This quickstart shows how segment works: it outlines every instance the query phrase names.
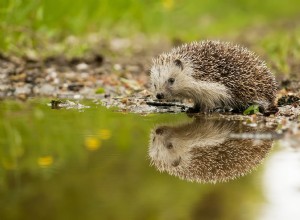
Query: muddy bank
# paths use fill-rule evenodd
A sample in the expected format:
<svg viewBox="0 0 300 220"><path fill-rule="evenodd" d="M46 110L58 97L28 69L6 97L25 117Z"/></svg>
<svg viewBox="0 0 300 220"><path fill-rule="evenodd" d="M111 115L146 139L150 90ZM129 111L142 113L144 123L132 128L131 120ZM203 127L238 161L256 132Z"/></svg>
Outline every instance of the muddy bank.
<svg viewBox="0 0 300 220"><path fill-rule="evenodd" d="M170 106L163 105L159 106L152 105L153 101L151 92L149 90L149 81L148 76L152 57L179 43L176 41L170 44L166 44L162 48L146 47L131 48L130 42L116 41L112 41L110 47L102 47L81 57L67 58L63 56L54 56L41 59L24 57L6 56L0 53L0 100L13 99L26 100L30 98L49 97L56 100L63 99L75 100L86 99L92 99L101 104L107 107L117 107L123 111L142 113L157 112L180 112L185 111L189 106L189 102L186 106L181 103L175 103ZM298 114L300 95L300 80L295 79L291 80L285 77L279 76L277 78L279 82L278 102L280 109L279 115L283 115L289 117L297 118ZM131 52L126 52L129 48Z"/></svg>

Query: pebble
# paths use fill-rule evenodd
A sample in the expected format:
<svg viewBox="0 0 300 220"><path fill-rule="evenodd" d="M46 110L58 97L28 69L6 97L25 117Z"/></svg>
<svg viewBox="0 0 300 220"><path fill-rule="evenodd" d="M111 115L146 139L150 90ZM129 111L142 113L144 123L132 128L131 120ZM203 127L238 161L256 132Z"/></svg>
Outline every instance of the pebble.
<svg viewBox="0 0 300 220"><path fill-rule="evenodd" d="M40 94L40 95L53 96L56 91L56 88L50 84L45 84L43 85L39 86L41 87L35 87L36 90L33 92Z"/></svg>
<svg viewBox="0 0 300 220"><path fill-rule="evenodd" d="M66 79L73 80L77 79L76 78L76 73L74 72L66 72L64 75Z"/></svg>
<svg viewBox="0 0 300 220"><path fill-rule="evenodd" d="M75 94L73 97L74 99L78 99L77 100L82 98L83 97L79 94Z"/></svg>
<svg viewBox="0 0 300 220"><path fill-rule="evenodd" d="M78 63L80 64L76 65L76 69L80 71L83 71L88 69L90 67L85 63Z"/></svg>
<svg viewBox="0 0 300 220"><path fill-rule="evenodd" d="M17 96L24 95L28 95L32 92L31 91L32 86L30 84L26 84L20 87L17 87L15 90L14 94Z"/></svg>
<svg viewBox="0 0 300 220"><path fill-rule="evenodd" d="M89 78L90 74L86 72L82 72L81 74L80 72L80 79L83 80L87 80Z"/></svg>
<svg viewBox="0 0 300 220"><path fill-rule="evenodd" d="M53 81L54 86L55 85L58 85L60 83L60 79L59 78L55 78Z"/></svg>
<svg viewBox="0 0 300 220"><path fill-rule="evenodd" d="M9 89L11 87L8 85L4 84L0 84L0 91L5 91Z"/></svg>
<svg viewBox="0 0 300 220"><path fill-rule="evenodd" d="M118 71L122 70L122 66L119 64L114 64L113 69L114 67L114 70Z"/></svg>

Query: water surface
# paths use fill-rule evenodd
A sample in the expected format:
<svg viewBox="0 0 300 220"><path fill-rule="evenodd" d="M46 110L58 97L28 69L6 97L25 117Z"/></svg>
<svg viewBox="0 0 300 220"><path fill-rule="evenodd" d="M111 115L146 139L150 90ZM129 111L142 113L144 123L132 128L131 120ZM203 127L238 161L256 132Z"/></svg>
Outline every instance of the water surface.
<svg viewBox="0 0 300 220"><path fill-rule="evenodd" d="M51 100L40 100L23 103L12 101L0 102L0 219L273 219L300 219L298 204L300 204L300 156L299 151L278 142L273 134L277 128L245 125L244 121L222 119L218 116L191 118L184 114L156 114L142 115L110 111L92 102L80 103L90 108L74 109L52 109L48 104ZM188 169L195 169L192 176ZM248 134L247 138L242 138L244 134ZM160 149L159 153L154 150Z"/></svg>

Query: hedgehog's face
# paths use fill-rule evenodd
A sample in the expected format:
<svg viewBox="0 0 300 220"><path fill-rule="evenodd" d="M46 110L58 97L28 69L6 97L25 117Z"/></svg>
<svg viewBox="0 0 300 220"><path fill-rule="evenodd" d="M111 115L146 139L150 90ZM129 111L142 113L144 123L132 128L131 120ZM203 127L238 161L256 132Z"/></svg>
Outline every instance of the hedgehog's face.
<svg viewBox="0 0 300 220"><path fill-rule="evenodd" d="M162 64L159 64L155 63L151 69L151 79L152 89L157 99L173 99L180 96L182 82L184 81L183 77L188 76L182 72L186 71L185 70L185 68L181 60L177 59L173 60L175 61L167 61Z"/></svg>
<svg viewBox="0 0 300 220"><path fill-rule="evenodd" d="M153 130L151 134L150 141L149 155L153 163L155 164L163 170L173 168L171 167L176 167L180 165L184 156L185 151L184 148L179 145L172 136L173 136L172 132L173 133L171 128L165 126L161 126Z"/></svg>

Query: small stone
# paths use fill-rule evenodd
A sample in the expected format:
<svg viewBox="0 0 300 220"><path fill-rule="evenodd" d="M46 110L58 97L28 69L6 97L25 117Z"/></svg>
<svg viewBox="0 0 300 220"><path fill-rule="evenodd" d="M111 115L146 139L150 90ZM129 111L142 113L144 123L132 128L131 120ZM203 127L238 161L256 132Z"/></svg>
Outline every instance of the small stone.
<svg viewBox="0 0 300 220"><path fill-rule="evenodd" d="M65 91L68 87L68 84L67 83L63 83L62 87Z"/></svg>
<svg viewBox="0 0 300 220"><path fill-rule="evenodd" d="M114 64L113 69L114 67L114 70L118 71L122 70L122 66L119 64Z"/></svg>
<svg viewBox="0 0 300 220"><path fill-rule="evenodd" d="M81 95L79 94L75 94L73 98L79 100L77 99L81 99Z"/></svg>
<svg viewBox="0 0 300 220"><path fill-rule="evenodd" d="M0 91L5 91L10 89L10 86L5 84L0 84Z"/></svg>
<svg viewBox="0 0 300 220"><path fill-rule="evenodd" d="M45 81L52 81L57 78L57 72L55 71L51 71L53 72L49 72L45 79L47 80Z"/></svg>
<svg viewBox="0 0 300 220"><path fill-rule="evenodd" d="M45 71L47 74L51 74L51 72L55 72L55 69L52 67L47 68Z"/></svg>
<svg viewBox="0 0 300 220"><path fill-rule="evenodd" d="M16 98L20 98L18 99L25 101L27 99L27 95L25 94L20 94L16 96L18 97Z"/></svg>
<svg viewBox="0 0 300 220"><path fill-rule="evenodd" d="M87 70L89 66L85 63L78 63L80 64L76 65L76 69L80 71Z"/></svg>
<svg viewBox="0 0 300 220"><path fill-rule="evenodd" d="M31 92L31 85L29 84L25 84L25 85L21 87L17 87L15 90L15 94L16 96L25 95L29 95Z"/></svg>
<svg viewBox="0 0 300 220"><path fill-rule="evenodd" d="M55 85L58 85L60 83L60 79L59 78L55 78L53 81L54 86Z"/></svg>
<svg viewBox="0 0 300 220"><path fill-rule="evenodd" d="M49 84L45 84L43 85L39 88L39 89L38 93L42 95L46 95L51 96L49 95L54 95L55 91L56 91L55 87Z"/></svg>
<svg viewBox="0 0 300 220"><path fill-rule="evenodd" d="M67 79L71 80L76 79L76 73L74 72L69 72L65 73L66 80Z"/></svg>
<svg viewBox="0 0 300 220"><path fill-rule="evenodd" d="M83 73L80 73L80 78L83 80L87 80L89 77L89 73L85 72L81 72Z"/></svg>
<svg viewBox="0 0 300 220"><path fill-rule="evenodd" d="M52 71L49 75L50 75L50 77L54 79L55 78L57 78L57 74L58 75L56 71Z"/></svg>

